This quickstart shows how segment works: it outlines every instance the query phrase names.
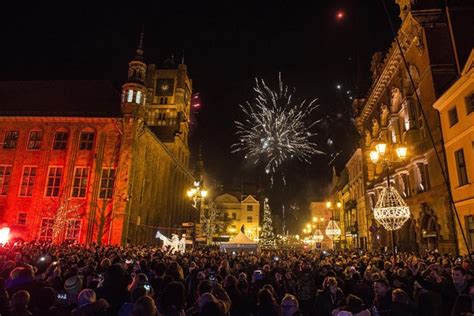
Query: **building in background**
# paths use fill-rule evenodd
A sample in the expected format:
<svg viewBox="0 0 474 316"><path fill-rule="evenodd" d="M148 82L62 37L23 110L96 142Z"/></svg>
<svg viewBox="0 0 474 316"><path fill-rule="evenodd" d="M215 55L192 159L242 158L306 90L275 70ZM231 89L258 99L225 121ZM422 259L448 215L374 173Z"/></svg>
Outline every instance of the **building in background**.
<svg viewBox="0 0 474 316"><path fill-rule="evenodd" d="M106 81L50 81L0 82L0 141L0 216L3 223L11 227L13 235L26 239L51 240L55 234L55 221L60 210L79 208L73 212L66 211L67 216L57 239L84 243L99 242L110 244L141 243L154 242L157 228L167 235L190 217L190 202L185 199L185 192L194 179L188 169L189 153L187 141L191 84L185 65L168 64L163 67L144 64L141 40L136 56L129 64L128 80L122 87L122 95Z"/></svg>
<svg viewBox="0 0 474 316"><path fill-rule="evenodd" d="M225 228L225 232L231 238L239 233L243 225L244 227L244 232L250 239L255 240L258 238L260 227L260 203L253 195L244 195L239 198L236 196L228 193L224 193L215 197L213 200L218 210L223 213L223 220Z"/></svg>
<svg viewBox="0 0 474 316"><path fill-rule="evenodd" d="M402 143L408 147L408 160L392 164L390 179L410 207L412 218L395 235L396 244L403 250L412 250L437 249L443 252L455 252L455 244L454 217L450 207L447 189L440 170L446 166L438 164L430 139L428 127L431 131L438 152L442 152L442 138L438 115L432 106L435 101L457 77L456 67L466 59L466 47L472 48L472 34L467 26L474 21L471 10L463 10L467 2L459 2L459 7L451 7L449 11L443 6L430 2L396 1L400 8L401 25L397 35L403 51L400 52L395 40L384 58L381 53L375 53L372 59L371 68L373 83L365 98L356 100L353 104L356 115L356 125L363 138L361 147L367 174L367 190L371 209L375 205L380 191L386 184L386 174L382 163L372 164L369 158L369 153L378 142L385 142L391 149ZM373 230L380 236L382 244L387 247L390 243L390 236L384 230L378 231L380 227L374 226ZM456 51L452 49L452 39L457 39ZM408 71L403 62L401 52L408 62ZM419 105L414 91L419 95L421 103ZM426 121L420 110L420 105L426 115ZM410 75L416 86L411 85ZM459 28L459 23L465 23L471 21Z"/></svg>
<svg viewBox="0 0 474 316"><path fill-rule="evenodd" d="M332 217L332 211L326 207L326 201L318 202L310 202L310 223L313 225L312 234L314 234L316 230L320 230L324 238L321 244L321 249L331 249L332 245L332 241L331 237L327 236L325 232L326 228L327 228L328 224Z"/></svg>
<svg viewBox="0 0 474 316"><path fill-rule="evenodd" d="M369 224L372 223L373 217L373 212L367 208L365 189L365 175L363 167L363 157L361 149L358 147L346 164L346 168L348 175L348 189L349 199L344 203L345 229L346 236L350 236L352 240L352 245L357 248L367 249L369 244Z"/></svg>
<svg viewBox="0 0 474 316"><path fill-rule="evenodd" d="M461 223L461 226L464 230L470 250L474 249L474 137L474 50L472 50L469 59L465 65L460 77L432 106L439 111L443 133L444 144L449 174L451 190ZM458 223L456 220L457 240L460 251L463 255L468 252Z"/></svg>

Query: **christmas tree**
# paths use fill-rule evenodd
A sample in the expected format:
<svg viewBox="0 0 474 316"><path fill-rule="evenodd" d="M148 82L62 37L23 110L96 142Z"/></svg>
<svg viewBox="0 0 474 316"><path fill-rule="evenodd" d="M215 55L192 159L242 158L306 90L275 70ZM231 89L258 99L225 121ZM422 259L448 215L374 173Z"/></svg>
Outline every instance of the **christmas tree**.
<svg viewBox="0 0 474 316"><path fill-rule="evenodd" d="M268 203L268 198L265 198L264 203L263 225L259 240L260 246L263 249L270 249L275 248L276 244L276 241L275 236L273 232L271 213L270 207Z"/></svg>

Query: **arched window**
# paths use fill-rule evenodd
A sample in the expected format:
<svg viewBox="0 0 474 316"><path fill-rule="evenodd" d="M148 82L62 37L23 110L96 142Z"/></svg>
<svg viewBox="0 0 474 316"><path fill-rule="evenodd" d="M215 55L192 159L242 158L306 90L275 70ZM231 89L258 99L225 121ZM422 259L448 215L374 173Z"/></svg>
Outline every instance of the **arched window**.
<svg viewBox="0 0 474 316"><path fill-rule="evenodd" d="M132 102L133 100L133 90L129 90L127 96L127 102Z"/></svg>
<svg viewBox="0 0 474 316"><path fill-rule="evenodd" d="M27 149L32 150L39 150L41 146L41 143L43 135L43 131L38 129L34 129L36 130L31 130L29 134L29 137L27 145Z"/></svg>
<svg viewBox="0 0 474 316"><path fill-rule="evenodd" d="M87 129L83 129L80 133L79 146L79 150L92 150L93 148L95 137L95 132L94 130L90 128L85 128Z"/></svg>
<svg viewBox="0 0 474 316"><path fill-rule="evenodd" d="M141 91L137 91L136 94L136 102L137 104L141 104L142 94L142 92Z"/></svg>
<svg viewBox="0 0 474 316"><path fill-rule="evenodd" d="M67 147L68 136L69 134L67 129L66 128L57 129L54 135L53 148L53 150L65 150Z"/></svg>

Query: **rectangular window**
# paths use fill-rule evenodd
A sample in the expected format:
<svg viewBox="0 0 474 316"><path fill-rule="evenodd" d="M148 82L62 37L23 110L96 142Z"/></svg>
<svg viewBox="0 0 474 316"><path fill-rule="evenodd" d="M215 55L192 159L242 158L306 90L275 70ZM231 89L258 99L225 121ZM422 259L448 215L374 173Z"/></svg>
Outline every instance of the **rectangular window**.
<svg viewBox="0 0 474 316"><path fill-rule="evenodd" d="M29 138L27 146L27 149L33 150L37 150L40 149L43 135L43 131L30 131Z"/></svg>
<svg viewBox="0 0 474 316"><path fill-rule="evenodd" d="M19 195L24 197L27 196L32 196L35 179L36 177L37 167L33 166L26 166L23 168L22 183L21 181L20 191Z"/></svg>
<svg viewBox="0 0 474 316"><path fill-rule="evenodd" d="M8 191L9 184L12 171L12 167L10 166L0 166L0 195L7 195Z"/></svg>
<svg viewBox="0 0 474 316"><path fill-rule="evenodd" d="M232 214L232 219L235 220L236 220L237 217L235 216L237 215L234 211Z"/></svg>
<svg viewBox="0 0 474 316"><path fill-rule="evenodd" d="M89 169L88 167L76 167L74 173L73 185L72 190L71 196L74 197L79 197L81 198L86 197L86 193L88 181Z"/></svg>
<svg viewBox="0 0 474 316"><path fill-rule="evenodd" d="M455 106L450 110L448 112L450 127L451 127L457 123L458 121L458 116L456 106Z"/></svg>
<svg viewBox="0 0 474 316"><path fill-rule="evenodd" d="M63 169L62 167L50 167L48 172L48 176L46 186L46 190L45 195L49 197L58 197L60 188L61 180Z"/></svg>
<svg viewBox="0 0 474 316"><path fill-rule="evenodd" d="M253 206L251 205L247 205L247 210L248 212L252 212L253 210Z"/></svg>
<svg viewBox="0 0 474 316"><path fill-rule="evenodd" d="M3 148L6 149L14 149L16 148L19 135L18 131L7 131L5 134L3 145Z"/></svg>
<svg viewBox="0 0 474 316"><path fill-rule="evenodd" d="M461 149L455 152L455 159L457 168L458 180L459 186L462 186L468 184L467 170L465 161L463 149Z"/></svg>
<svg viewBox="0 0 474 316"><path fill-rule="evenodd" d="M27 224L27 213L25 212L21 212L19 213L18 214L18 219L17 224L22 226L26 226Z"/></svg>
<svg viewBox="0 0 474 316"><path fill-rule="evenodd" d="M102 169L101 180L99 197L102 199L111 199L113 194L115 178L115 169L113 168L104 168Z"/></svg>
<svg viewBox="0 0 474 316"><path fill-rule="evenodd" d="M80 138L79 149L82 150L92 150L94 141L94 132L81 132L80 134Z"/></svg>
<svg viewBox="0 0 474 316"><path fill-rule="evenodd" d="M247 216L247 223L252 223L253 219L252 220L252 216Z"/></svg>
<svg viewBox="0 0 474 316"><path fill-rule="evenodd" d="M66 229L66 237L65 235L66 240L78 240L80 235L81 224L81 220L75 219L71 220L68 220L67 226Z"/></svg>
<svg viewBox="0 0 474 316"><path fill-rule="evenodd" d="M53 150L65 150L67 145L68 135L68 133L64 131L60 131L55 133L53 145Z"/></svg>
<svg viewBox="0 0 474 316"><path fill-rule="evenodd" d="M428 165L423 163L418 163L417 165L420 175L420 180L418 192L424 192L428 190L429 188L429 177L427 173L428 171Z"/></svg>
<svg viewBox="0 0 474 316"><path fill-rule="evenodd" d="M411 190L410 183L409 174L402 174L402 178L404 185L404 189L403 193L404 197L410 197L411 195Z"/></svg>
<svg viewBox="0 0 474 316"><path fill-rule="evenodd" d="M39 235L39 239L42 240L51 240L53 235L53 231L54 219L48 218L42 218L40 228Z"/></svg>
<svg viewBox="0 0 474 316"><path fill-rule="evenodd" d="M468 115L473 112L474 112L474 92L470 93L465 99L467 115Z"/></svg>

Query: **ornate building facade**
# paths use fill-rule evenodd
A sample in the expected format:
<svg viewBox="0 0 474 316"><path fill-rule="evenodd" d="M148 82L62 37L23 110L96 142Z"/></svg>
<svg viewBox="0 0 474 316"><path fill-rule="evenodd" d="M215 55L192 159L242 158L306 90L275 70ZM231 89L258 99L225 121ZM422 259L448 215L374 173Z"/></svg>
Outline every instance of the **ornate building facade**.
<svg viewBox="0 0 474 316"><path fill-rule="evenodd" d="M398 1L402 23L397 35L402 51L400 51L395 40L383 59L381 52L373 55L371 67L373 83L365 98L355 100L353 106L356 113L356 125L359 132L363 137L362 145L367 181L367 191L370 208L374 207L381 189L387 182L387 174L382 163L373 164L369 158L369 153L379 141L387 144L389 151L401 144L408 146L408 159L390 164L390 181L397 189L410 207L412 217L395 235L395 241L399 248L409 250L437 249L451 252L455 252L455 241L454 220L441 170L445 165L440 166L435 155L435 150L442 155L442 139L440 123L436 112L432 106L435 101L456 77L456 59L453 52L448 19L444 7L438 7L431 3L407 1ZM368 228L380 237L382 245L390 246L390 235L376 225ZM408 61L408 70L404 65L401 53ZM435 143L434 149L430 141L430 131ZM453 24L459 15L452 14ZM414 91L418 92L420 105ZM410 76L416 84L412 86ZM420 106L426 116L421 115ZM458 33L453 36L459 38Z"/></svg>
<svg viewBox="0 0 474 316"><path fill-rule="evenodd" d="M168 233L190 217L190 203L185 198L186 188L194 181L189 169L189 148L187 143L191 85L185 65L167 65L163 68L144 64L141 40L135 57L129 64L128 80L122 87L122 95L109 83L102 81L52 81L0 82L0 141L0 216L3 223L12 228L12 236L30 240L68 240L82 243L101 242L109 244L142 243L154 241L157 228ZM64 222L58 224L58 217Z"/></svg>

